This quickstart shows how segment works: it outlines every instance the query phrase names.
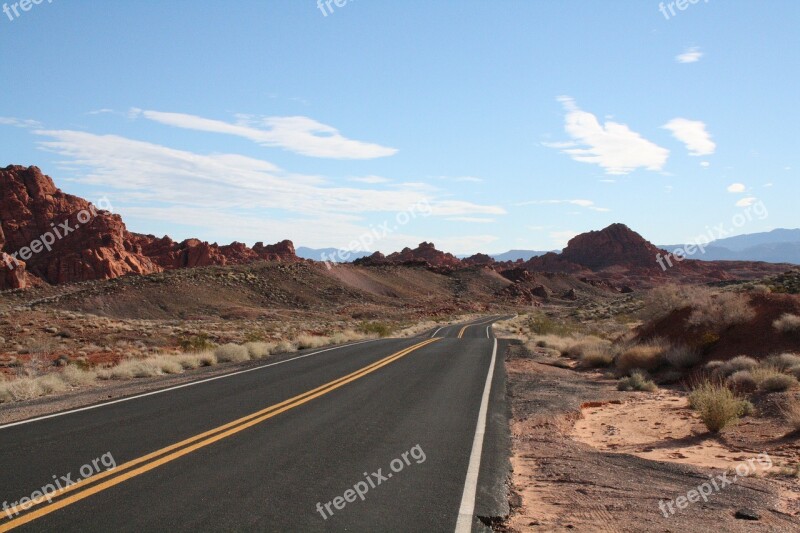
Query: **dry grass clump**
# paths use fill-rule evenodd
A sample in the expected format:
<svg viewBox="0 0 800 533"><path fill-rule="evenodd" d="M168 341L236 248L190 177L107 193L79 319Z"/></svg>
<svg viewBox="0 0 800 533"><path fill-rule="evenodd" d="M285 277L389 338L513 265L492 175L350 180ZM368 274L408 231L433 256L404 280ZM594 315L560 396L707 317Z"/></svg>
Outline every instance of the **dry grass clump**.
<svg viewBox="0 0 800 533"><path fill-rule="evenodd" d="M784 333L795 333L800 332L800 316L793 314L788 313L784 314L778 319L773 322L773 327L778 331Z"/></svg>
<svg viewBox="0 0 800 533"><path fill-rule="evenodd" d="M748 393L753 392L758 389L758 382L749 370L741 370L734 373L726 379L726 383L729 388L738 393Z"/></svg>
<svg viewBox="0 0 800 533"><path fill-rule="evenodd" d="M740 398L725 385L709 381L704 381L695 387L689 395L689 401L692 408L696 410L704 424L710 432L716 433L728 426L737 423L739 418L745 414L752 411L752 404Z"/></svg>
<svg viewBox="0 0 800 533"><path fill-rule="evenodd" d="M685 345L673 345L668 348L664 355L666 362L675 368L680 369L687 369L696 365L702 360L699 352Z"/></svg>
<svg viewBox="0 0 800 533"><path fill-rule="evenodd" d="M744 355L740 355L722 363L722 364L715 368L713 372L714 376L724 378L740 371L751 371L759 367L759 362L755 359ZM709 365L705 366L708 370Z"/></svg>
<svg viewBox="0 0 800 533"><path fill-rule="evenodd" d="M580 359L580 365L585 368L602 368L612 366L614 359L614 357L610 350L601 348L595 348L597 349L588 350L581 354Z"/></svg>
<svg viewBox="0 0 800 533"><path fill-rule="evenodd" d="M233 343L228 343L217 347L214 351L215 356L216 355L218 362L241 362L250 360L250 356L247 348Z"/></svg>
<svg viewBox="0 0 800 533"><path fill-rule="evenodd" d="M793 367L800 366L800 355L792 353L784 353L770 356L764 360L764 364L768 365L781 371L786 371Z"/></svg>
<svg viewBox="0 0 800 533"><path fill-rule="evenodd" d="M750 305L749 297L745 294L740 293L724 292L717 294L707 290L695 292L692 299L692 312L688 320L689 325L708 327L716 329L723 329L730 326L746 322L755 318L755 312Z"/></svg>
<svg viewBox="0 0 800 533"><path fill-rule="evenodd" d="M790 397L781 408L781 412L785 419L790 425L794 431L800 431L800 401L795 397Z"/></svg>
<svg viewBox="0 0 800 533"><path fill-rule="evenodd" d="M782 392L795 388L798 384L798 380L793 376L786 374L776 372L774 375L763 378L759 382L759 389L767 393Z"/></svg>
<svg viewBox="0 0 800 533"><path fill-rule="evenodd" d="M630 376L621 378L617 385L617 389L621 391L638 391L653 392L659 389L653 381L650 381L642 371L637 370L632 372Z"/></svg>
<svg viewBox="0 0 800 533"><path fill-rule="evenodd" d="M105 380L111 379L114 380L127 380L137 378L143 378L161 375L162 373L159 367L151 361L145 360L130 360L123 362L116 366L109 369L105 369L98 372L98 378Z"/></svg>
<svg viewBox="0 0 800 533"><path fill-rule="evenodd" d="M289 353L296 352L298 349L297 345L291 342L287 341L281 341L276 344L274 353Z"/></svg>
<svg viewBox="0 0 800 533"><path fill-rule="evenodd" d="M329 345L331 342L330 337L308 335L306 334L301 334L295 339L298 349L304 349L317 348Z"/></svg>
<svg viewBox="0 0 800 533"><path fill-rule="evenodd" d="M246 348L251 359L259 359L267 357L272 354L276 344L265 342L256 341L252 342L248 342L243 345Z"/></svg>
<svg viewBox="0 0 800 533"><path fill-rule="evenodd" d="M656 339L645 343L637 344L623 349L616 360L616 367L622 372L626 374L636 369L651 371L662 365L666 353L670 346L662 340Z"/></svg>
<svg viewBox="0 0 800 533"><path fill-rule="evenodd" d="M97 376L96 372L89 370L84 370L73 365L69 365L63 369L61 375L62 379L69 385L75 387L89 386L95 383Z"/></svg>
<svg viewBox="0 0 800 533"><path fill-rule="evenodd" d="M640 312L640 316L646 320L657 320L664 317L675 310L683 308L688 306L692 293L692 288L685 286L671 284L656 287L649 291L645 296L643 309Z"/></svg>

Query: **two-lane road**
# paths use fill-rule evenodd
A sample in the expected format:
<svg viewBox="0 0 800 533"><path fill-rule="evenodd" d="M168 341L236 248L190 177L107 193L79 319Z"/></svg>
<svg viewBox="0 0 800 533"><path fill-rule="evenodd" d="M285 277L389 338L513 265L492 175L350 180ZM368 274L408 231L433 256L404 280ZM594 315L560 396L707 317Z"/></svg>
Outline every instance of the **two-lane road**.
<svg viewBox="0 0 800 533"><path fill-rule="evenodd" d="M44 418L0 427L0 531L162 531L469 531L483 528L478 517L507 514L503 485L507 472L507 426L502 348L486 328L496 317L441 329L416 339L384 339L305 353L279 363L269 363L217 379Z"/></svg>

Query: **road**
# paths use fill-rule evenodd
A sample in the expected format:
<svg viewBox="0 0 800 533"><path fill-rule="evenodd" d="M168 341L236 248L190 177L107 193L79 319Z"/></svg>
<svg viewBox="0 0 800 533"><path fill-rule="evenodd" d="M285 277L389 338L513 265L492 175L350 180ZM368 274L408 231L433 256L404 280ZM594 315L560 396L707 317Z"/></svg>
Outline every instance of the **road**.
<svg viewBox="0 0 800 533"><path fill-rule="evenodd" d="M494 339L488 326L500 317L487 317L472 323L441 328L412 339L385 339L305 352L283 362L267 363L223 378L0 427L0 531L429 531L484 531L480 517L507 514L504 484L507 475L508 453L503 344Z"/></svg>

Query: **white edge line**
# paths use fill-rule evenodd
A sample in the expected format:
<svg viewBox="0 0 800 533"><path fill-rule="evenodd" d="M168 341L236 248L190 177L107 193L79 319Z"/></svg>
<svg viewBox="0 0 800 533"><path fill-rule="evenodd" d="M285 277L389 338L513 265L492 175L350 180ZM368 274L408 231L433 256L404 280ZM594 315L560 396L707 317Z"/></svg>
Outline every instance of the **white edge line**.
<svg viewBox="0 0 800 533"><path fill-rule="evenodd" d="M497 347L497 340L495 338L490 365L483 393L467 474L456 526L455 533L468 533L472 531L472 526L483 445L484 441L489 400L496 359Z"/></svg>
<svg viewBox="0 0 800 533"><path fill-rule="evenodd" d="M302 355L276 362L222 375L186 383L137 395L70 410L11 423L0 425L0 430L44 420L90 410L159 394L234 376L294 361L322 353L330 351L385 339L371 339L333 347Z"/></svg>
<svg viewBox="0 0 800 533"><path fill-rule="evenodd" d="M439 328L432 334L431 338L435 338L436 334L437 334L445 327L443 326Z"/></svg>

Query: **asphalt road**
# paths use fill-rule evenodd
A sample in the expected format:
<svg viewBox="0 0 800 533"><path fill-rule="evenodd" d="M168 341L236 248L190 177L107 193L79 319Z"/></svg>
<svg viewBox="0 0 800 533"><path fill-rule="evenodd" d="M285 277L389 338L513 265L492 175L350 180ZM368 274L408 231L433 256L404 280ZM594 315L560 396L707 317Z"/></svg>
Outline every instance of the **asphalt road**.
<svg viewBox="0 0 800 533"><path fill-rule="evenodd" d="M504 346L494 339L487 328L495 316L471 323L439 329L413 339L388 339L301 353L297 357L219 379L40 420L0 427L0 531L376 531L484 531L480 518L508 514L504 484L508 469L507 411L505 401Z"/></svg>

